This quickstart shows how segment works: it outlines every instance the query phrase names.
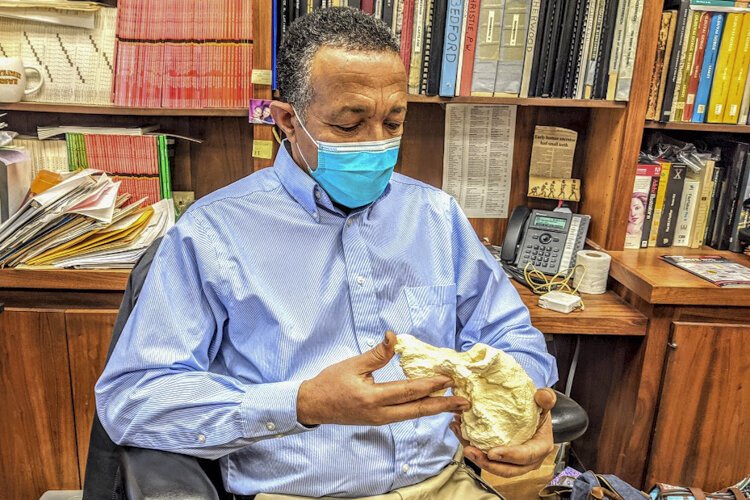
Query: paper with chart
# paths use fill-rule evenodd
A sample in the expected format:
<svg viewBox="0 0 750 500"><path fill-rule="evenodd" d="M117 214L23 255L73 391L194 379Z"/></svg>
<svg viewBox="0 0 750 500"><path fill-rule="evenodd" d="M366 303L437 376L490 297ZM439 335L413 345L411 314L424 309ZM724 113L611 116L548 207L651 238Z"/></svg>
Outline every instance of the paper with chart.
<svg viewBox="0 0 750 500"><path fill-rule="evenodd" d="M467 217L480 218L506 218L508 214L509 195L511 186L511 180L516 114L516 107L505 105L481 105L447 104L446 112L443 171L443 190L455 197Z"/></svg>

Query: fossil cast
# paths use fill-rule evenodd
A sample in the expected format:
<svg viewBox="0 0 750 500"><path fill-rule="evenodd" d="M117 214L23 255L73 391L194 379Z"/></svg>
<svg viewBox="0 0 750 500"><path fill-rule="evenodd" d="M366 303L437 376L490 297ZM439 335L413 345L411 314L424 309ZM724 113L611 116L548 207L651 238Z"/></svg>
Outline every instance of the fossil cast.
<svg viewBox="0 0 750 500"><path fill-rule="evenodd" d="M537 429L540 410L534 399L536 388L531 379L513 357L500 350L484 344L477 344L462 354L451 349L434 347L408 334L397 335L395 350L400 356L401 367L409 378L426 377L436 375L446 375L454 380L453 394L470 400L472 407L462 415L461 433L470 443L485 452L494 447L521 444L531 438Z"/></svg>

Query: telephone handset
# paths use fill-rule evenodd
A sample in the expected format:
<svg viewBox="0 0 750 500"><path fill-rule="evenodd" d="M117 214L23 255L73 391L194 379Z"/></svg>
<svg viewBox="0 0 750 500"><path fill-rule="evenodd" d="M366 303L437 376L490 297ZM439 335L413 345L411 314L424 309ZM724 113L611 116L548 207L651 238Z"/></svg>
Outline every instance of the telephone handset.
<svg viewBox="0 0 750 500"><path fill-rule="evenodd" d="M551 275L574 266L577 252L583 249L591 216L584 215L533 209L523 206L519 206L514 209L508 222L506 234L501 251L501 260L507 266L522 273L528 262L545 274Z"/></svg>

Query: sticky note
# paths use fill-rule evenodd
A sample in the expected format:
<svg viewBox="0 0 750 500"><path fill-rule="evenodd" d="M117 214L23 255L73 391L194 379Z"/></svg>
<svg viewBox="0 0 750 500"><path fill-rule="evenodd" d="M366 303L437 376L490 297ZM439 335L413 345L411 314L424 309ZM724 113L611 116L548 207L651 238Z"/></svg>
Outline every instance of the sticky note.
<svg viewBox="0 0 750 500"><path fill-rule="evenodd" d="M253 69L251 75L251 83L257 85L272 85L272 74L271 70Z"/></svg>
<svg viewBox="0 0 750 500"><path fill-rule="evenodd" d="M252 156L256 158L269 159L273 157L273 140L253 140Z"/></svg>

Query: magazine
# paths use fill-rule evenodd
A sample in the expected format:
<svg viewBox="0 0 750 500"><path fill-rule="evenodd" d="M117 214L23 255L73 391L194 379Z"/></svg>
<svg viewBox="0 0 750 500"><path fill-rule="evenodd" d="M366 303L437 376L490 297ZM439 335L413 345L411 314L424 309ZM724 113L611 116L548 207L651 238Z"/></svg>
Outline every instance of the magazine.
<svg viewBox="0 0 750 500"><path fill-rule="evenodd" d="M673 255L663 255L662 259L669 263L674 265L710 282L720 287L750 287L750 268L744 265L716 255L687 256Z"/></svg>

